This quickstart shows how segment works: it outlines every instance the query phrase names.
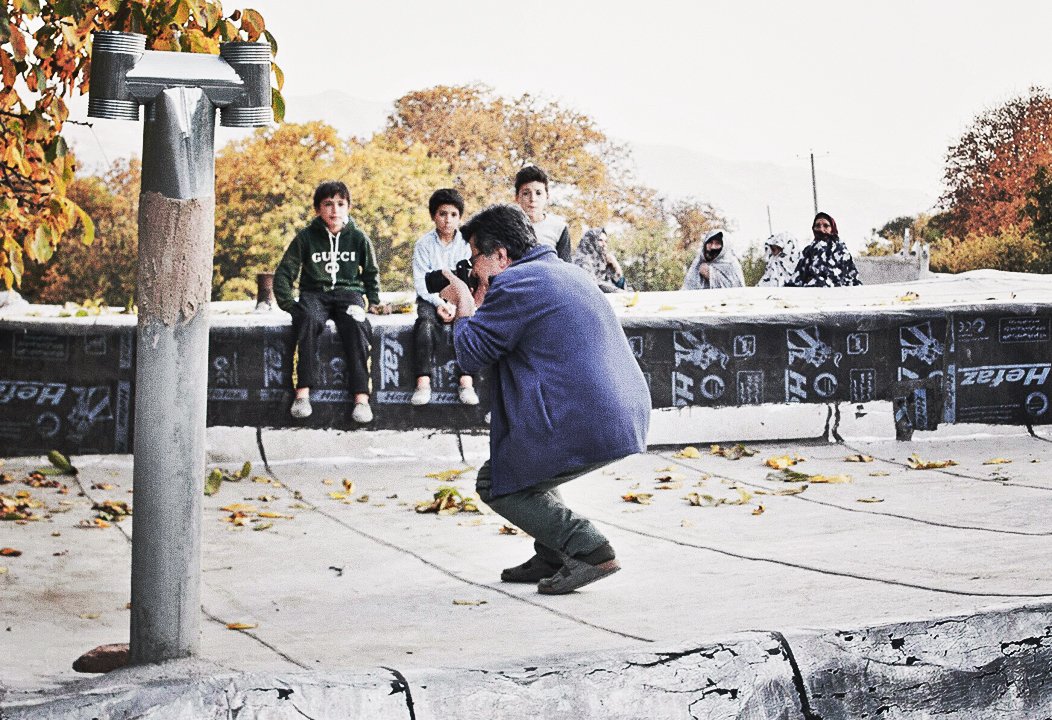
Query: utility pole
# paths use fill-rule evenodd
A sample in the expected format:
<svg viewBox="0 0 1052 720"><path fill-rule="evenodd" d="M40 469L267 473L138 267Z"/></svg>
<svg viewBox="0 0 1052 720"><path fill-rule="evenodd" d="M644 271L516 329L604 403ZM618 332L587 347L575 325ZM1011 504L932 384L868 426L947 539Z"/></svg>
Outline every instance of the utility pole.
<svg viewBox="0 0 1052 720"><path fill-rule="evenodd" d="M766 207L767 212L767 216L769 228L769 236L773 236L773 227L771 219L770 205L768 204Z"/></svg>
<svg viewBox="0 0 1052 720"><path fill-rule="evenodd" d="M97 32L94 37L88 113L90 117L139 121L139 106L145 105L136 300L138 305L133 476L134 529L132 542L130 660L133 664L153 663L196 655L200 644L201 507L204 481L209 315L215 220L214 132L216 108L220 109L222 126L251 127L272 124L269 44L234 42L220 44L220 55L145 51L146 36L121 32Z"/></svg>
<svg viewBox="0 0 1052 720"><path fill-rule="evenodd" d="M817 192L816 178L814 156L813 150L810 154L811 176L812 181L813 197L814 212L817 216L818 211Z"/></svg>

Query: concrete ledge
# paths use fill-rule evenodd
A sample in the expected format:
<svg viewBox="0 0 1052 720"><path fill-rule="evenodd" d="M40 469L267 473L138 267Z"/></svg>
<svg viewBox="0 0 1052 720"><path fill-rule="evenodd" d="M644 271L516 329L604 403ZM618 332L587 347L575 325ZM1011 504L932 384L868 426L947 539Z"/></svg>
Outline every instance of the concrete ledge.
<svg viewBox="0 0 1052 720"><path fill-rule="evenodd" d="M809 631L741 633L721 642L686 644L670 650L611 652L533 660L526 667L406 671L386 667L338 674L284 673L239 674L198 661L181 661L150 667L127 668L46 695L14 694L0 704L6 720L55 720L73 717L98 718L351 718L390 719L574 717L578 720L620 718L769 718L815 720L952 716L956 718L1044 718L1052 715L1052 606L1041 605L943 619L828 632Z"/></svg>

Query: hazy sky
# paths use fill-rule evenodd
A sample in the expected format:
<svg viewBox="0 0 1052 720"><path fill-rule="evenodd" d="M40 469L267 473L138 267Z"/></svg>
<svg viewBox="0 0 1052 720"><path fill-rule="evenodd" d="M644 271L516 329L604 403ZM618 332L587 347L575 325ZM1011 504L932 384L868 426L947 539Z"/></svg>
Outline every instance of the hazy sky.
<svg viewBox="0 0 1052 720"><path fill-rule="evenodd" d="M246 6L261 10L279 43L278 62L286 74L286 96L313 94L336 88L359 98L389 102L405 92L440 84L488 83L503 95L540 94L592 116L608 135L637 142L675 144L739 161L762 160L784 165L806 164L808 152L815 150L820 186L822 170L938 195L945 152L978 112L1038 84L1052 85L1052 1L865 2L836 1L694 2L663 0L571 0L512 4L458 0L342 3L334 0L246 0Z"/></svg>

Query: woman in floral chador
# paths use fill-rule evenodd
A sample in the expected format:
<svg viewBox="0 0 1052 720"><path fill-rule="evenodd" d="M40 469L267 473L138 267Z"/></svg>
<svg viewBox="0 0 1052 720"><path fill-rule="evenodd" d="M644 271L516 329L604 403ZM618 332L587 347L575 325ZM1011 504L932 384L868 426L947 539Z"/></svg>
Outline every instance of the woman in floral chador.
<svg viewBox="0 0 1052 720"><path fill-rule="evenodd" d="M850 253L839 237L835 221L830 215L820 212L815 215L812 228L814 239L802 252L793 276L785 286L806 287L832 287L861 285L857 270Z"/></svg>

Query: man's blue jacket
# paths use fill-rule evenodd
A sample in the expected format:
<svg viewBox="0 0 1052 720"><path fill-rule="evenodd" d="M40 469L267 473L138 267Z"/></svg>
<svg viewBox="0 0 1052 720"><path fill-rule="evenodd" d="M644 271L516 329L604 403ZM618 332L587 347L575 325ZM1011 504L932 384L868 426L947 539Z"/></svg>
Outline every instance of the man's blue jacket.
<svg viewBox="0 0 1052 720"><path fill-rule="evenodd" d="M644 450L651 404L646 382L613 309L590 275L580 268L560 260L552 247L536 246L492 279L484 300L474 316L454 322L454 342L458 364L466 374L493 364L490 451L493 496L507 495L581 466L621 458Z"/></svg>

